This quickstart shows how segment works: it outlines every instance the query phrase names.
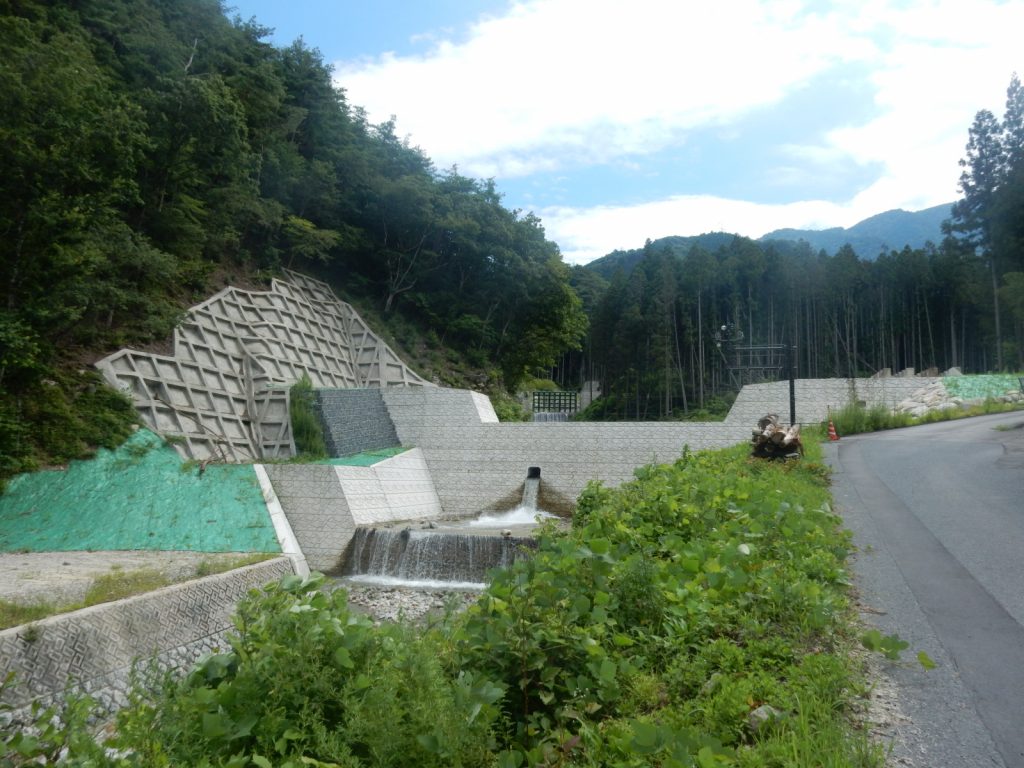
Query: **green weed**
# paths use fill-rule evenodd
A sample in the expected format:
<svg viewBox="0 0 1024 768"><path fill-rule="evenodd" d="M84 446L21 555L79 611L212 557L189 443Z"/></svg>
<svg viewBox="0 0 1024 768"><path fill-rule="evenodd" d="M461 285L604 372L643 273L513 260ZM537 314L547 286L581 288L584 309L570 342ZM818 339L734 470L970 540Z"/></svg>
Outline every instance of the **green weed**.
<svg viewBox="0 0 1024 768"><path fill-rule="evenodd" d="M935 423L995 413L1018 411L1024 408L1020 403L1004 403L992 398L987 398L984 403L966 408L952 408L928 412L920 417L913 417L908 414L894 412L884 405L876 405L869 408L855 404L851 404L831 413L831 418L840 436L892 429L924 424ZM827 428L827 423L822 425L820 434L824 434Z"/></svg>
<svg viewBox="0 0 1024 768"><path fill-rule="evenodd" d="M280 555L265 553L255 553L231 558L207 558L202 560L196 568L195 576L200 578L225 572L272 559Z"/></svg>
<svg viewBox="0 0 1024 768"><path fill-rule="evenodd" d="M28 604L24 604L0 598L0 630L32 622L54 614L57 610L53 605L47 602L40 602Z"/></svg>
<svg viewBox="0 0 1024 768"><path fill-rule="evenodd" d="M113 570L109 573L96 577L87 591L83 601L84 607L117 600L151 591L166 586L173 582L164 575L151 569L139 569L128 571Z"/></svg>
<svg viewBox="0 0 1024 768"><path fill-rule="evenodd" d="M304 373L301 379L293 385L290 391L290 414L293 437L297 453L307 459L326 458L328 454L321 425L313 404L314 392L309 376Z"/></svg>

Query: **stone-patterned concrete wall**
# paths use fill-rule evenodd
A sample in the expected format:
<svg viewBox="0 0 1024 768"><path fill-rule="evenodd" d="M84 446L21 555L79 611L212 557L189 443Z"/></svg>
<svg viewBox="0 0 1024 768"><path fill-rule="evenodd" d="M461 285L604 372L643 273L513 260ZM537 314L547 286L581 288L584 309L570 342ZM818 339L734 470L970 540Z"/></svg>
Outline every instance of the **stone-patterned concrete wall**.
<svg viewBox="0 0 1024 768"><path fill-rule="evenodd" d="M59 697L70 684L93 696L108 712L125 704L133 661L155 658L161 667L184 671L202 655L222 646L238 601L251 589L258 588L292 571L287 558L277 559L170 587L142 595L88 608L0 631L0 680L13 671L18 684L4 692L4 702L15 708L14 719L24 716L33 699L48 703Z"/></svg>
<svg viewBox="0 0 1024 768"><path fill-rule="evenodd" d="M249 292L230 287L191 309L174 334L174 351L170 357L125 349L96 363L109 384L131 396L144 422L155 432L180 439L179 451L186 457L202 459L213 457L234 461L294 456L288 413L288 387L306 373L316 387L432 386L403 364L394 352L370 330L351 306L337 299L325 284L289 271L286 280L274 280L268 292Z"/></svg>
<svg viewBox="0 0 1024 768"><path fill-rule="evenodd" d="M870 406L881 404L891 408L917 390L939 380L931 377L891 377L875 379L802 379L795 382L796 415L799 424L819 423L828 419L829 409L836 410L858 401ZM752 426L767 413L776 413L788 421L789 411L789 396L788 381L746 385L739 394L726 420L728 424Z"/></svg>
<svg viewBox="0 0 1024 768"><path fill-rule="evenodd" d="M370 466L338 466L327 464L292 465L286 464L266 465L267 473L310 568L329 573L336 572L341 568L344 554L357 525L369 525L404 520L437 518L443 512L422 451L413 449Z"/></svg>
<svg viewBox="0 0 1024 768"><path fill-rule="evenodd" d="M340 568L342 554L355 531L355 523L334 466L326 464L267 464L266 470L290 525L310 568L324 572L332 572Z"/></svg>
<svg viewBox="0 0 1024 768"><path fill-rule="evenodd" d="M541 466L541 507L553 511L568 511L587 482L594 478L612 486L630 479L635 468L653 462L670 462L678 458L686 444L693 450L729 446L749 439L749 425L658 423L510 423L482 422L476 415L477 392L439 389L387 390L383 394L402 444L421 447L445 515L464 516L486 510L511 509L519 503L528 467Z"/></svg>
<svg viewBox="0 0 1024 768"><path fill-rule="evenodd" d="M475 426L485 423L499 423L489 399L485 395L467 390L435 387L428 389L390 389L381 393L402 445L416 446L421 444L421 436L429 436L436 425L451 426L458 425Z"/></svg>
<svg viewBox="0 0 1024 768"><path fill-rule="evenodd" d="M397 446L399 443L394 426L384 405L380 388L368 389L322 389L316 391L316 403L323 427L325 442L330 456L346 456L364 451Z"/></svg>

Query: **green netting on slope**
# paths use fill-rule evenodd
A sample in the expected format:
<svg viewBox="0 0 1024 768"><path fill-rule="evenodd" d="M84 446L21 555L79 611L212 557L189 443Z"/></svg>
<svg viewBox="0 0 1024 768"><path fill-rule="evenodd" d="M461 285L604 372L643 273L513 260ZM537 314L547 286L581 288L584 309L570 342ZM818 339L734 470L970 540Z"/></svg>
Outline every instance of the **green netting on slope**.
<svg viewBox="0 0 1024 768"><path fill-rule="evenodd" d="M347 456L322 460L316 463L328 464L338 466L371 466L384 460L405 452L408 448L399 446L360 452Z"/></svg>
<svg viewBox="0 0 1024 768"><path fill-rule="evenodd" d="M950 395L966 399L982 399L988 397L998 397L1011 390L1019 390L1020 386L1019 376L1024 374L987 374L983 375L959 376L943 377L943 384Z"/></svg>
<svg viewBox="0 0 1024 768"><path fill-rule="evenodd" d="M148 430L140 430L115 451L101 450L93 460L72 462L67 471L46 471L18 476L10 482L6 493L0 497L0 551L160 550L262 552L281 551L252 465L209 465L202 474L195 462L184 463L173 449Z"/></svg>

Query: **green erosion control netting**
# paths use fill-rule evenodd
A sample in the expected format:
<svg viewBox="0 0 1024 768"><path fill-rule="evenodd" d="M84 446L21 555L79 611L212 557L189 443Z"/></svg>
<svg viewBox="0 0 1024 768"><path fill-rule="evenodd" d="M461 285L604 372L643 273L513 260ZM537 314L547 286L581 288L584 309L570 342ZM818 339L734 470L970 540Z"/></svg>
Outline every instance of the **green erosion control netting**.
<svg viewBox="0 0 1024 768"><path fill-rule="evenodd" d="M45 471L17 476L0 499L0 551L175 550L206 552L280 552L280 548L252 465L208 465L203 473L195 462L183 462L175 450L150 431L140 430L115 451L100 450L95 459L72 462L67 471Z"/></svg>
<svg viewBox="0 0 1024 768"><path fill-rule="evenodd" d="M983 399L987 397L997 397L1003 395L1012 390L1020 390L1019 376L1024 374L986 374L982 375L960 376L943 377L943 384L950 395L966 399Z"/></svg>
<svg viewBox="0 0 1024 768"><path fill-rule="evenodd" d="M404 447L392 447L380 449L370 450L343 457L334 458L323 460L317 463L322 463L337 466L371 466L384 460L395 456L402 453L408 449Z"/></svg>

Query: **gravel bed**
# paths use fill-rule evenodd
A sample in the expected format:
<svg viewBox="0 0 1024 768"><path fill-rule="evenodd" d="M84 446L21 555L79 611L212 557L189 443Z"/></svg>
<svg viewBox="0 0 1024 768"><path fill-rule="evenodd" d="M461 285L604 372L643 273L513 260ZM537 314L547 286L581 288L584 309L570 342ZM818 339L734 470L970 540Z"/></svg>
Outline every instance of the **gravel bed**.
<svg viewBox="0 0 1024 768"><path fill-rule="evenodd" d="M448 606L454 611L461 611L478 599L480 592L469 590L422 590L406 587L395 587L369 586L338 580L331 586L344 589L348 592L348 603L355 610L373 617L377 622L405 620L420 623L435 617L443 616Z"/></svg>

